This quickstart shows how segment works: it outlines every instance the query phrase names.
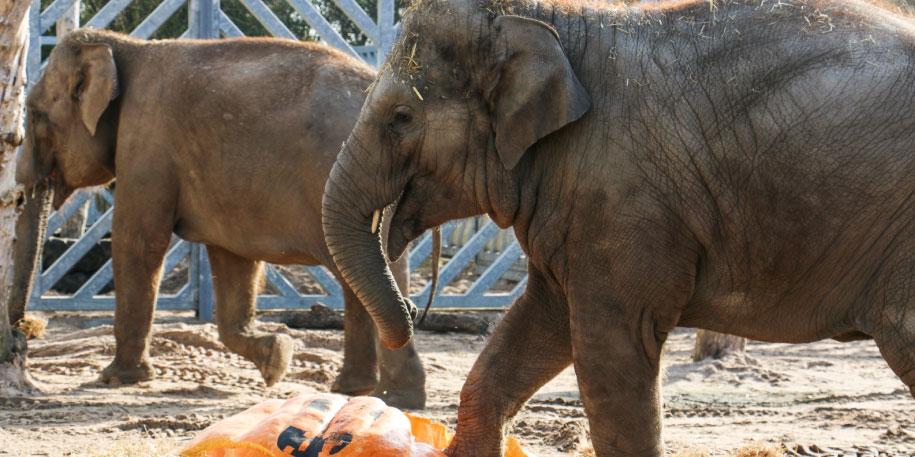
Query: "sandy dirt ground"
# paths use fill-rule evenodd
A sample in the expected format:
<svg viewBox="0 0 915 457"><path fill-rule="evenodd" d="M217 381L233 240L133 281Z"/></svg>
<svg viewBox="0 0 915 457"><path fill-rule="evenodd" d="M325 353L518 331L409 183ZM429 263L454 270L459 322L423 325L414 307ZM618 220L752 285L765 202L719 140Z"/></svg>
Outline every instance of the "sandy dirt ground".
<svg viewBox="0 0 915 457"><path fill-rule="evenodd" d="M41 393L28 397L0 398L0 456L146 456L175 454L194 434L216 420L242 410L263 399L288 397L301 392L326 391L341 363L342 331L295 331L279 323L263 322L263 328L292 335L299 342L293 368L285 381L266 389L253 365L228 351L218 342L215 327L180 314L160 313L150 351L158 379L136 387L106 388L95 382L99 371L112 359L114 344L109 317L52 316L45 339L31 341L31 371ZM798 455L915 455L915 400L884 363L872 342L840 343L828 341L805 345L750 343L747 354L698 364L688 360L695 333L683 329L671 335L664 359L665 439L671 454L693 450L720 456L752 442L795 449ZM581 455L588 447L587 425L573 372L570 368L539 391L515 420L511 430L529 450L541 456ZM416 340L428 371L429 403L423 414L453 425L461 383L485 341L485 336L419 333Z"/></svg>

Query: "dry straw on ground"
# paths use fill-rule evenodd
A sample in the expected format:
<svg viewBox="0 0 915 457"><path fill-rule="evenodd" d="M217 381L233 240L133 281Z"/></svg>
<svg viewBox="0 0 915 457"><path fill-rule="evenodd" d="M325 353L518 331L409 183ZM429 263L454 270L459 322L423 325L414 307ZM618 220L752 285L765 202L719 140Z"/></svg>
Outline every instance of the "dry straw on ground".
<svg viewBox="0 0 915 457"><path fill-rule="evenodd" d="M785 454L778 448L766 446L747 446L736 451L735 457L781 457Z"/></svg>
<svg viewBox="0 0 915 457"><path fill-rule="evenodd" d="M26 317L17 322L16 326L29 340L43 337L47 326L47 322L46 320L27 315Z"/></svg>

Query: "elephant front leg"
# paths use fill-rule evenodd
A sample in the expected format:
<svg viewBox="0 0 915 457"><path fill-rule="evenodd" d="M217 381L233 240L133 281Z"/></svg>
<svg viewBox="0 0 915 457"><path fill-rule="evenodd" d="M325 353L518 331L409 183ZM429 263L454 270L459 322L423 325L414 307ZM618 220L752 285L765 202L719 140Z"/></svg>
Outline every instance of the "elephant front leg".
<svg viewBox="0 0 915 457"><path fill-rule="evenodd" d="M266 385L271 386L283 378L291 362L294 349L294 341L288 335L263 333L255 329L256 302L262 263L237 256L219 247L207 245L207 252L211 263L217 309L215 314L220 339L229 349L255 364L261 373Z"/></svg>
<svg viewBox="0 0 915 457"><path fill-rule="evenodd" d="M661 409L659 375L659 360L661 344L656 338L654 322L649 313L630 315L621 310L609 311L605 307L603 312L573 303L572 308L573 361L585 410L589 420L593 448L598 457L659 457L665 455L661 436Z"/></svg>
<svg viewBox="0 0 915 457"><path fill-rule="evenodd" d="M414 345L415 338L402 348L394 350L387 350L375 337L375 346L379 361L380 382L371 394L383 400L389 405L404 409L423 409L426 403L425 376L424 368ZM409 293L409 255L403 255L391 265L391 269L400 290L405 294Z"/></svg>
<svg viewBox="0 0 915 457"><path fill-rule="evenodd" d="M616 269L580 256L588 270L569 282L571 326L573 361L585 410L588 416L593 447L597 457L660 457L665 454L661 437L662 423L659 371L661 351L668 332L674 327L693 293L694 271L685 260L682 267L663 264L670 259L692 259L687 254L658 256L662 261L655 265L638 254L651 251L634 244L635 251L603 255L613 261ZM636 269L627 264L626 259L643 259Z"/></svg>
<svg viewBox="0 0 915 457"><path fill-rule="evenodd" d="M371 318L354 293L338 275L338 279L343 286L345 303L344 326L344 364L332 387L332 391L349 395L361 395L370 394L383 400L389 405L404 409L424 409L426 400L425 381L425 372L412 340L402 348L395 350L388 350L380 344ZM408 256L404 256L390 266L399 288L406 293L409 289ZM389 222L386 218L382 234L383 239Z"/></svg>
<svg viewBox="0 0 915 457"><path fill-rule="evenodd" d="M345 309L344 318L344 362L341 370L331 387L331 391L348 395L363 395L370 394L383 400L389 405L404 409L424 409L426 397L424 369L412 341L402 348L395 350L384 349L376 337L373 322L363 306L349 288L344 286Z"/></svg>
<svg viewBox="0 0 915 457"><path fill-rule="evenodd" d="M597 457L660 457L664 455L659 374L660 356L667 335L677 324L695 291L697 267L701 250L688 232L677 226L668 227L661 222L647 224L648 220L664 221L667 210L663 208L654 216L650 207L644 207L635 221L622 216L607 220L596 219L582 225L579 233L569 238L568 245L576 247L569 254L567 282L574 366L582 399L589 422L592 444ZM605 240L584 238L600 230L609 235ZM629 212L621 210L615 216Z"/></svg>
<svg viewBox="0 0 915 457"><path fill-rule="evenodd" d="M499 457L502 451L502 432L505 424L538 389L569 365L572 356L571 352L568 309L565 301L555 288L551 288L540 274L531 269L526 292L509 310L475 363L461 391L456 434L446 452L450 457Z"/></svg>
<svg viewBox="0 0 915 457"><path fill-rule="evenodd" d="M131 384L152 379L154 372L149 361L148 351L155 305L164 255L167 249L171 235L172 219L169 211L123 203L115 207L112 235L112 256L116 294L116 304L114 322L116 349L114 361L101 373L101 381L109 385ZM131 201L122 194L129 189L129 185L125 183L118 188L117 202Z"/></svg>

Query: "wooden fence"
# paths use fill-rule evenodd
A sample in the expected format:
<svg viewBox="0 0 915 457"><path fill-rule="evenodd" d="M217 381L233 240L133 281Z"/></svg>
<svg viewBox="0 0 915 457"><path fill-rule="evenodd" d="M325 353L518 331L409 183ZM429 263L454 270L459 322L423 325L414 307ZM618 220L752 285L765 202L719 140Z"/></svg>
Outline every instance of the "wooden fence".
<svg viewBox="0 0 915 457"><path fill-rule="evenodd" d="M500 308L508 306L523 290L526 283L523 253L510 232L501 230L485 217L448 223L442 228L446 261L442 267L439 288L435 291L437 306L452 308ZM77 239L51 263L37 273L29 308L35 310L113 310L115 295L103 292L113 279L110 259L85 279L74 292L63 294L55 291L54 286L111 232L114 201L112 191L104 189L99 191L78 190L49 220L48 237L55 236L73 218L83 218L75 233ZM310 27L315 38L355 55L374 65L380 63L396 37L395 0L377 0L377 18L373 19L353 0L331 0L367 38L365 45L353 46L342 37L337 26L327 20L310 0L285 0ZM30 16L29 82L34 85L44 67L42 53L55 44L59 36L80 26L105 29L134 0L110 0L83 24L79 24L80 0L56 0L42 10L40 0L33 0ZM212 320L214 301L209 265L204 246L173 238L165 262L164 272L183 271L186 278L176 290L159 293L158 308L168 310L195 310L201 319ZM210 39L245 35L220 6L220 0L163 0L130 33L133 37L148 39L180 9L187 5L187 29L180 37ZM280 268L269 264L264 271L269 293L258 296L259 309L287 309L306 308L319 301L336 309L343 306L342 290L324 267L307 267L307 273L324 293L302 293ZM269 34L290 39L297 38L263 0L238 0ZM409 256L410 269L415 272L431 254L431 237L427 234L415 242ZM431 292L428 285L412 297L422 304ZM57 34L46 35L54 25ZM461 284L448 286L459 279Z"/></svg>

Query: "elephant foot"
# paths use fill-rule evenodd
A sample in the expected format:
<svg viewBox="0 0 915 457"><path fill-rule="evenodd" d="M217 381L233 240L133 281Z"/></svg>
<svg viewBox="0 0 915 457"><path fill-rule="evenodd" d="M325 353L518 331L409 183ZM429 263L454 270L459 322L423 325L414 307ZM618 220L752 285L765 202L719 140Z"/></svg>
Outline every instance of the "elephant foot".
<svg viewBox="0 0 915 457"><path fill-rule="evenodd" d="M350 396L357 396L366 395L372 392L375 388L378 382L377 376L375 375L374 370L369 371L363 370L357 372L353 370L349 370L345 367L337 376L331 387L331 392L338 393Z"/></svg>
<svg viewBox="0 0 915 457"><path fill-rule="evenodd" d="M420 359L411 345L404 348L392 351L383 350L380 355L380 364L381 378L371 395L384 400L386 404L403 409L424 409L426 401L425 378L425 371Z"/></svg>
<svg viewBox="0 0 915 457"><path fill-rule="evenodd" d="M288 335L269 335L258 338L258 345L261 349L260 353L266 355L253 361L260 371L264 380L265 384L269 387L275 384L285 376L288 368L291 363L294 349L294 341Z"/></svg>
<svg viewBox="0 0 915 457"><path fill-rule="evenodd" d="M392 406L400 409L417 410L421 410L425 408L426 398L426 392L423 386L415 388L399 389L388 389L378 386L370 395L384 401L388 406Z"/></svg>
<svg viewBox="0 0 915 457"><path fill-rule="evenodd" d="M915 368L901 377L903 382L909 387L912 397L915 398Z"/></svg>
<svg viewBox="0 0 915 457"><path fill-rule="evenodd" d="M128 385L148 381L154 378L154 371L148 361L144 360L137 365L125 367L114 361L102 371L99 380L105 384L114 387L122 385Z"/></svg>

